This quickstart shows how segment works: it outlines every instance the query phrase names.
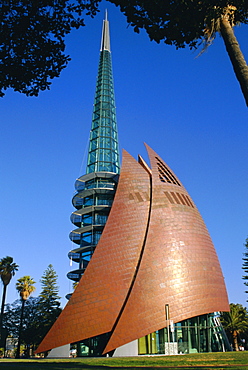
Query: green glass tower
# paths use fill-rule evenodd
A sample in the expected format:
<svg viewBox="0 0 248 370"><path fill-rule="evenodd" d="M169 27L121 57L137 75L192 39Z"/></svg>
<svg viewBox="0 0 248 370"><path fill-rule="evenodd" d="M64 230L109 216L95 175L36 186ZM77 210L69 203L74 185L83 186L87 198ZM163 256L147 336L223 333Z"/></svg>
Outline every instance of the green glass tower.
<svg viewBox="0 0 248 370"><path fill-rule="evenodd" d="M107 14L103 24L100 58L96 90L95 97L89 148L87 168L87 173L105 171L115 173L119 173L120 168L119 157L118 140L115 103L113 80L110 46L109 25Z"/></svg>
<svg viewBox="0 0 248 370"><path fill-rule="evenodd" d="M71 216L71 221L77 228L70 233L70 239L78 246L69 252L69 258L73 261L79 264L76 270L71 271L67 274L68 278L75 282L79 281L93 254L107 220L114 197L118 180L120 168L116 114L111 57L110 45L109 24L106 11L105 19L103 22L100 56L95 96L89 147L86 174L77 179L75 185L76 193L72 200L73 205L76 209Z"/></svg>

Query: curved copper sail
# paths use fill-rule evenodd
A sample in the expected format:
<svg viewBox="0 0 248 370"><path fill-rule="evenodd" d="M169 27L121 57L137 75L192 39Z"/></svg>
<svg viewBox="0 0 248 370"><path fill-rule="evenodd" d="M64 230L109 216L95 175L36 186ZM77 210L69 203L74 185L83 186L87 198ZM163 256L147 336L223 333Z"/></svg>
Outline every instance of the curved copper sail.
<svg viewBox="0 0 248 370"><path fill-rule="evenodd" d="M176 322L192 317L217 311L229 311L229 305L225 285L218 259L210 237L202 218L186 190L172 171L154 151L147 146L152 170L152 182L151 215L145 249L136 280L129 298L117 325L105 349L105 353L122 345L165 327L165 305L169 303L170 311L170 318Z"/></svg>
<svg viewBox="0 0 248 370"><path fill-rule="evenodd" d="M117 191L109 218L95 252L78 286L71 299L56 322L39 347L37 352L42 352L69 343L78 341L111 331L111 336L104 352L104 354L124 344L165 327L165 304L170 306L170 318L177 322L192 317L217 311L229 311L229 305L224 281L218 259L210 237L202 218L186 190L172 171L154 151L147 147L151 165L151 172L141 160L138 164L127 152L123 153L123 163Z"/></svg>
<svg viewBox="0 0 248 370"><path fill-rule="evenodd" d="M62 345L75 342L110 331L115 323L129 290L140 255L146 233L150 202L150 180L148 174L127 152L123 152L123 162L118 187L110 214L102 235L91 260L87 268L70 300L55 323L37 349L37 353L43 352Z"/></svg>

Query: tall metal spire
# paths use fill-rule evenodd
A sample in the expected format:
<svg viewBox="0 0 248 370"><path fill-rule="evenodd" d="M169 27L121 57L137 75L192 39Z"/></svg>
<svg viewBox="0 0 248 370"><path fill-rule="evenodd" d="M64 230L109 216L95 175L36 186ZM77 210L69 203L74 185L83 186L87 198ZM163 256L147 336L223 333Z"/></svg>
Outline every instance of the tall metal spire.
<svg viewBox="0 0 248 370"><path fill-rule="evenodd" d="M87 164L86 173L77 179L75 185L76 192L71 201L76 209L71 216L71 221L77 228L70 232L70 239L77 245L69 253L70 261L78 263L78 267L67 274L68 278L77 283L83 274L92 256L100 238L108 217L116 191L120 171L117 127L113 82L109 33L109 25L106 14L103 24L101 43L100 58L95 96ZM68 299L72 294L68 294Z"/></svg>
<svg viewBox="0 0 248 370"><path fill-rule="evenodd" d="M98 75L95 96L90 139L87 167L87 173L103 171L119 173L120 167L117 126L115 102L113 80L111 54L110 49L109 24L106 11L105 19L103 23L100 54L100 58L98 70Z"/></svg>
<svg viewBox="0 0 248 370"><path fill-rule="evenodd" d="M107 17L107 11L106 9L105 16L105 20L103 22L102 33L101 46L100 51L106 50L110 52L111 52L110 47L110 42L109 27L109 23Z"/></svg>

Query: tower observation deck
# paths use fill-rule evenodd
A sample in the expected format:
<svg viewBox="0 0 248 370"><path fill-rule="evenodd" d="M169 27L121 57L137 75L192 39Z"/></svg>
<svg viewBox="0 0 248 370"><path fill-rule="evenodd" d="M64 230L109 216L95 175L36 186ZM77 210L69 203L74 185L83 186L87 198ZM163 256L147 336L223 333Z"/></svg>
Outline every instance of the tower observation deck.
<svg viewBox="0 0 248 370"><path fill-rule="evenodd" d="M106 11L105 18L103 22L99 63L97 80L90 136L86 174L77 179L75 185L76 193L73 197L72 201L73 205L76 209L71 216L71 221L77 228L70 233L70 239L77 245L75 249L71 250L68 255L70 259L78 264L78 268L68 273L67 277L75 282L79 281L87 266L92 256L100 238L108 217L114 197L119 176L120 168L120 164L115 102L110 44L109 24ZM66 298L70 298L70 293Z"/></svg>

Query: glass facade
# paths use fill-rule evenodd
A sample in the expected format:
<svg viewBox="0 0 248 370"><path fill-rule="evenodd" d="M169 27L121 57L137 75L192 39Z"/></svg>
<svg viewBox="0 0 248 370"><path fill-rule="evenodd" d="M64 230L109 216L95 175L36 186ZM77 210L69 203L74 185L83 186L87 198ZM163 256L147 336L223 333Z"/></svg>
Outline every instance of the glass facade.
<svg viewBox="0 0 248 370"><path fill-rule="evenodd" d="M106 333L95 337L89 338L77 344L77 356L80 357L100 357L110 336L110 333Z"/></svg>
<svg viewBox="0 0 248 370"><path fill-rule="evenodd" d="M119 156L117 126L114 92L112 70L111 53L107 50L101 50L98 72L98 76L94 103L94 107L92 121L92 125L88 155L87 172L88 173L100 171L119 173L120 169Z"/></svg>
<svg viewBox="0 0 248 370"><path fill-rule="evenodd" d="M71 221L77 228L70 233L70 238L74 243L78 245L78 248L69 252L69 258L73 261L79 263L79 269L72 271L67 274L68 278L76 282L78 282L83 274L89 260L90 260L99 241L110 211L114 197L118 180L118 175L113 173L107 173L99 172L81 176L76 182L75 187L77 191L73 198L72 202L76 210L71 216Z"/></svg>
<svg viewBox="0 0 248 370"><path fill-rule="evenodd" d="M230 346L217 314L212 313L191 318L175 324L171 323L165 328L150 334L138 340L138 347L139 355L158 354L172 355L181 354L211 352L223 352L231 350Z"/></svg>

